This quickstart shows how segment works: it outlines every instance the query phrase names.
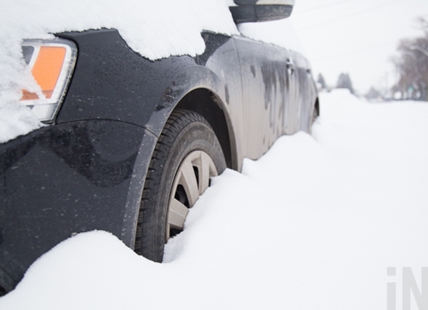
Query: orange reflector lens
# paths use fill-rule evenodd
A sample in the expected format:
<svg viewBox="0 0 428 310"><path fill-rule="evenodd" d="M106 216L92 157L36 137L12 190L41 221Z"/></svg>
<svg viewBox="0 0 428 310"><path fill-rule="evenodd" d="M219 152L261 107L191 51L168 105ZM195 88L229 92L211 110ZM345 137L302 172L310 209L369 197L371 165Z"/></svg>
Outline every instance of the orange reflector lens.
<svg viewBox="0 0 428 310"><path fill-rule="evenodd" d="M41 88L43 92L47 99L51 98L60 75L63 66L66 53L66 48L58 46L41 46L36 60L32 69L33 76L38 84ZM33 93L23 90L23 96L21 100L32 100L39 99L37 94Z"/></svg>

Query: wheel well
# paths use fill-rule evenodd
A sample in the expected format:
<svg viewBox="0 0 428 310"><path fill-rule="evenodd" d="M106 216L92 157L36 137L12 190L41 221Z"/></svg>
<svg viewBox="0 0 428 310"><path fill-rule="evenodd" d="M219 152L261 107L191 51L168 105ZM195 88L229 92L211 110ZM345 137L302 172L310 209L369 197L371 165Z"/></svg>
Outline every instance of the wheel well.
<svg viewBox="0 0 428 310"><path fill-rule="evenodd" d="M221 100L212 92L206 89L196 89L187 94L178 104L174 109L185 109L193 111L204 117L212 127L220 143L226 162L228 168L237 169L236 150L235 144L230 143L235 140L229 128L227 119L223 109Z"/></svg>

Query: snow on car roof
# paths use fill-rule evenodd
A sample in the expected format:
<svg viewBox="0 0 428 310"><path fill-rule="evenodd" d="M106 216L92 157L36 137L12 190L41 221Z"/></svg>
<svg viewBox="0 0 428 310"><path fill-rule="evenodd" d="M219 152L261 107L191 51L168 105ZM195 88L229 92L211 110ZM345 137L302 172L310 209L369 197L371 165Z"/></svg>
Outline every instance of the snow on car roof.
<svg viewBox="0 0 428 310"><path fill-rule="evenodd" d="M289 49L296 51L304 55L306 55L305 49L303 44L297 34L290 19L282 19L284 20L270 21L272 22L251 23L247 23L239 24L238 28L241 34L249 38L267 43L273 44Z"/></svg>

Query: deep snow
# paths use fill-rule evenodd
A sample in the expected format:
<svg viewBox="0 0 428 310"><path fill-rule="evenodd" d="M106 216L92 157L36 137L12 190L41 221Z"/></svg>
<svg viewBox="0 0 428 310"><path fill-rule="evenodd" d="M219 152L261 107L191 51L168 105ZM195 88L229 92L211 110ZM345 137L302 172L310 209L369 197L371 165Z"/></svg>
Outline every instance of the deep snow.
<svg viewBox="0 0 428 310"><path fill-rule="evenodd" d="M92 232L76 236L62 243L35 262L15 291L0 299L0 310L23 309L81 309L276 309L387 309L387 281L397 283L397 309L401 309L401 267L411 267L421 289L421 267L428 267L427 237L428 233L428 104L413 102L370 104L341 90L320 94L322 116L315 122L312 136L301 132L278 140L269 152L258 161L246 160L242 174L228 170L216 179L189 214L184 232L168 242L164 264L156 264L136 255L113 236L104 232ZM387 267L397 267L397 277L387 277Z"/></svg>

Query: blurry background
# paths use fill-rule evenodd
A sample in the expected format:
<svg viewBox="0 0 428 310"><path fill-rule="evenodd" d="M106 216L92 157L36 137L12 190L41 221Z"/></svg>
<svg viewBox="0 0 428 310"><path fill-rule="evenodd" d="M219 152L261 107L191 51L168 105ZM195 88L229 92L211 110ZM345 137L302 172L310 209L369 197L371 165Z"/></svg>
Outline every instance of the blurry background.
<svg viewBox="0 0 428 310"><path fill-rule="evenodd" d="M314 77L317 81L321 73L328 88L336 87L341 74L341 83L347 84L350 80L356 93L362 95L367 95L371 89L373 96L379 95L385 98L389 98L395 95L396 99L408 98L428 100L427 88L428 76L428 0L297 0L291 19L295 29L301 40L314 71ZM401 50L397 49L401 42ZM417 19L424 18L425 22Z"/></svg>

